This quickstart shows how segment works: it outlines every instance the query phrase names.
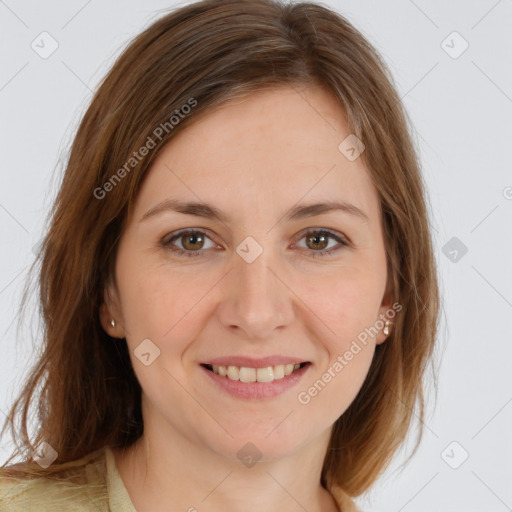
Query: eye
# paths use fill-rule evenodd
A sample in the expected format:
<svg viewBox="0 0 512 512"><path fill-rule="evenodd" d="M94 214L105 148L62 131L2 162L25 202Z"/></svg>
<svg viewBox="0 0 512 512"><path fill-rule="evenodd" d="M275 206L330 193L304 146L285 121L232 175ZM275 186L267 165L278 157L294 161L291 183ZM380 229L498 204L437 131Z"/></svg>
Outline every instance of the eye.
<svg viewBox="0 0 512 512"><path fill-rule="evenodd" d="M171 238L165 239L161 242L162 246L167 248L173 252L181 255L182 254L188 256L200 256L203 248L204 248L205 240L211 240L205 233L204 231L198 230L186 230L174 234ZM181 248L172 244L176 240L180 240Z"/></svg>
<svg viewBox="0 0 512 512"><path fill-rule="evenodd" d="M302 235L302 236L299 240L305 239L306 249L311 249L310 257L325 256L331 255L338 251L343 247L348 247L349 243L342 237L325 229L320 229L316 230L311 230ZM338 242L338 248L335 244L328 249L329 241L333 241Z"/></svg>
<svg viewBox="0 0 512 512"><path fill-rule="evenodd" d="M210 239L203 230L191 229L172 233L170 238L166 237L160 242L161 246L166 248L176 254L188 257L199 256L204 253L203 249L213 248L216 244ZM348 247L349 243L342 237L325 229L319 229L315 230L311 230L302 235L298 240L306 240L306 249L310 249L309 256L314 257L331 255L339 250L343 247ZM335 244L328 249L329 241L333 241L337 242L338 248ZM182 247L173 244L177 239ZM208 239L212 245L208 246L204 245Z"/></svg>

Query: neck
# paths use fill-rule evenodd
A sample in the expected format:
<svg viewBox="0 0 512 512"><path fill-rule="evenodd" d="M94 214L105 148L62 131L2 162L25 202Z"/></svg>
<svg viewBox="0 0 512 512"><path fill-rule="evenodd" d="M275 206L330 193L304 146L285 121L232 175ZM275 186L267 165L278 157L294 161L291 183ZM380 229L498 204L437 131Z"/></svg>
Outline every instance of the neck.
<svg viewBox="0 0 512 512"><path fill-rule="evenodd" d="M321 438L289 455L273 460L263 454L258 462L251 464L215 451L210 447L180 435L173 428L170 434L168 422L165 440L155 425L145 425L144 435L126 450L113 449L117 468L134 506L140 512L148 510L156 512L172 509L193 512L204 510L211 512L233 512L241 510L248 512L279 512L283 510L302 512L339 512L332 495L319 483L324 455L326 451L330 432L326 431Z"/></svg>

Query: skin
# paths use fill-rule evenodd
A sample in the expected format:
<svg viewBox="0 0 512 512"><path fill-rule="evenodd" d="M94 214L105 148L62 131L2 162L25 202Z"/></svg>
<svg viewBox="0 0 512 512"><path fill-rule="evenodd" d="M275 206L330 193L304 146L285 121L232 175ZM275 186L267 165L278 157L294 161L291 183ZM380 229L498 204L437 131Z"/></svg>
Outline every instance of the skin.
<svg viewBox="0 0 512 512"><path fill-rule="evenodd" d="M318 380L366 327L372 326L391 306L378 196L361 158L350 162L337 147L350 134L344 113L333 96L321 87L293 88L287 86L229 101L180 132L159 154L143 183L121 239L116 261L115 282L108 285L101 309L102 326L112 336L126 338L134 370L141 385L144 435L127 450L114 449L116 464L137 511L179 510L238 511L337 511L331 495L320 484L321 469L333 424L354 400L368 372L376 345L388 338L380 331L307 405L299 402L296 396ZM264 356L278 354L296 356L312 364L297 386L269 400L237 399L218 389L198 365L213 357L232 355ZM138 222L146 211L170 197L213 204L232 219L225 222L169 211ZM368 221L339 210L296 221L286 221L283 214L295 205L328 200L346 200L367 213ZM174 248L203 251L198 257L175 254L159 244L172 233L185 228L204 230L207 236L198 242L186 237L174 239ZM263 247L263 253L250 264L240 257L235 248L249 235ZM160 350L160 355L147 367L132 353L143 339L150 339ZM307 232L311 229L328 229L351 242L346 248L333 239L308 244ZM250 468L241 463L236 453L249 441L263 454L259 462ZM340 249L328 255L312 255L331 247Z"/></svg>

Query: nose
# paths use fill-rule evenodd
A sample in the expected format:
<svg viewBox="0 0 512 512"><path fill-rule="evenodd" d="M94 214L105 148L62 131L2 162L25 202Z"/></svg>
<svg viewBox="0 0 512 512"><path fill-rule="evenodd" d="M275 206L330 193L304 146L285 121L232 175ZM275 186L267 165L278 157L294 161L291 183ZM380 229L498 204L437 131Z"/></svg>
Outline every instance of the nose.
<svg viewBox="0 0 512 512"><path fill-rule="evenodd" d="M220 320L225 327L234 331L240 330L247 339L256 340L270 339L276 329L283 329L293 321L294 315L294 294L287 285L282 266L271 254L271 250L265 250L252 263L248 263L241 257L235 253L233 257L233 267L226 277L224 284L222 298L217 310Z"/></svg>

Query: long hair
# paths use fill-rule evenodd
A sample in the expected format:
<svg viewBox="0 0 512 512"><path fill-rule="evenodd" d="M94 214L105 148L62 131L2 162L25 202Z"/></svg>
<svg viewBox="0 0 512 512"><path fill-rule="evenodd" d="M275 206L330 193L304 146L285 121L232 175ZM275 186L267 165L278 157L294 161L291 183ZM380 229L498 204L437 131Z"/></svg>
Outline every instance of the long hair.
<svg viewBox="0 0 512 512"><path fill-rule="evenodd" d="M49 215L49 225L31 272L38 266L39 309L44 328L42 350L10 412L1 433L9 426L17 448L7 462L20 455L28 462L21 471L50 475L69 463L106 446L129 446L142 435L141 389L132 368L125 340L116 340L105 333L98 318L106 284L112 280L118 242L146 172L167 142L176 134L229 99L280 86L324 85L346 112L350 131L363 141L366 149L361 155L378 193L389 275L393 285L394 300L403 306L385 343L377 346L367 378L352 404L335 422L320 480L327 489L341 488L354 497L368 489L385 469L411 427L415 408L419 406L419 433L415 452L421 438L424 411L425 371L433 356L438 325L439 295L426 192L409 121L388 68L372 45L342 16L321 5L310 2L286 4L277 0L224 1L204 0L184 5L156 20L126 47L98 88L77 129L56 198ZM28 463L34 450L43 439L56 450L58 457L46 470ZM36 402L38 429L32 437L28 430L30 405Z"/></svg>

